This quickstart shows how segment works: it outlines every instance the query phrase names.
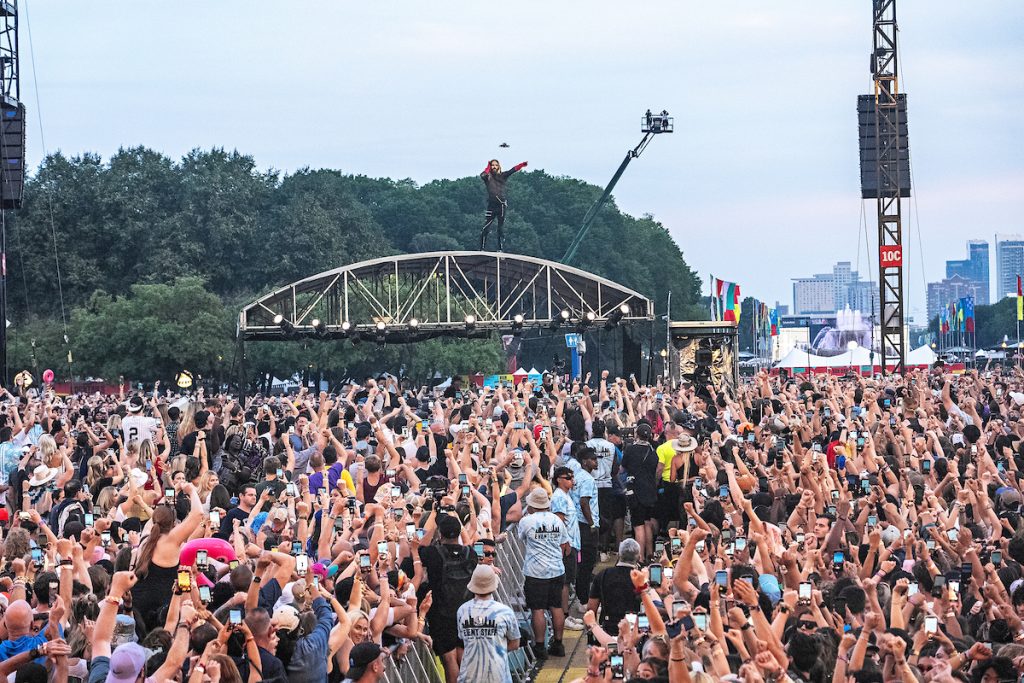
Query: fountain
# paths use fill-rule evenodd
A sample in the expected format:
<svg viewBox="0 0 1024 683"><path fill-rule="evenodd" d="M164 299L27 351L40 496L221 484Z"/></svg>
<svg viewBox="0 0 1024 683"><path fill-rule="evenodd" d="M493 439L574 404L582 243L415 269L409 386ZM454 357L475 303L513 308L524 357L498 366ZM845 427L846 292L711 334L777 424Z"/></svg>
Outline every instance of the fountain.
<svg viewBox="0 0 1024 683"><path fill-rule="evenodd" d="M815 353L822 356L832 356L847 352L850 342L869 349L873 348L872 343L872 326L870 320L865 320L860 311L847 308L837 311L835 327L826 326L818 333L812 342L811 346Z"/></svg>

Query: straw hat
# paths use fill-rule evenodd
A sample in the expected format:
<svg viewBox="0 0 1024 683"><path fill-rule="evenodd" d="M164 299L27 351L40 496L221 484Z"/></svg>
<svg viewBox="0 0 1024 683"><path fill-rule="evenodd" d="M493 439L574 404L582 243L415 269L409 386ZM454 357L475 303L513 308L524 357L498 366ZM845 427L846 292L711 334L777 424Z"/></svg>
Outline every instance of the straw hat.
<svg viewBox="0 0 1024 683"><path fill-rule="evenodd" d="M29 481L30 486L35 487L43 485L55 478L58 472L57 468L51 468L43 464L39 464L33 471L33 474Z"/></svg>

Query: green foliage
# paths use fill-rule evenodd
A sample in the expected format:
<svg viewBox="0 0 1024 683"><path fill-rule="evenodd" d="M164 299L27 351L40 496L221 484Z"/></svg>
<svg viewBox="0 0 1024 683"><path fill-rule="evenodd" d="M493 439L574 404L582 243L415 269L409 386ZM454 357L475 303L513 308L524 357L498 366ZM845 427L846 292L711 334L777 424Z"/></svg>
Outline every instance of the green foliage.
<svg viewBox="0 0 1024 683"><path fill-rule="evenodd" d="M155 151L140 147L119 150L106 164L97 155L49 155L27 184L25 208L9 220L9 297L12 367L31 364L34 339L36 363L59 370L67 365L60 320L61 304L54 268L54 251L58 256L76 374L123 375L141 379L168 378L184 366L198 374L224 372L216 357L231 358L236 312L243 303L278 286L347 263L397 253L477 248L485 203L484 189L478 177L434 181L421 187L409 180L376 179L328 170L304 169L287 176L258 170L252 157L220 149L196 150L177 162ZM599 213L573 265L621 283L653 298L660 314L671 289L674 319L705 318L707 312L698 304L700 283L666 229L651 217L624 216L611 201ZM404 367L413 375L502 368L499 343L493 342L432 342L408 349L336 344L253 344L245 364L255 378L268 372L280 377L311 370L341 376ZM510 211L506 225L506 242L513 252L559 261L601 188L534 170L516 174L509 182Z"/></svg>

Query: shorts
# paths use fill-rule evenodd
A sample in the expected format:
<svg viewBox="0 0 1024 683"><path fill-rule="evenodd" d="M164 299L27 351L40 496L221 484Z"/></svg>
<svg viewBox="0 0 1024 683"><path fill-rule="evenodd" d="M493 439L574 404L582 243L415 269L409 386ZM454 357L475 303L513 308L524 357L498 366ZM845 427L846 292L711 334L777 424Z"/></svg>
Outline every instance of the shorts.
<svg viewBox="0 0 1024 683"><path fill-rule="evenodd" d="M562 605L562 590L565 583L564 575L548 579L541 579L529 577L525 577L524 591L527 609L535 610L560 609Z"/></svg>
<svg viewBox="0 0 1024 683"><path fill-rule="evenodd" d="M571 549L571 551L567 556L563 556L563 566L565 571L564 576L564 581L565 585L571 585L575 584L577 573L579 551L575 549Z"/></svg>
<svg viewBox="0 0 1024 683"><path fill-rule="evenodd" d="M649 520L655 519L654 506L646 505L632 499L628 504L633 527L644 523Z"/></svg>
<svg viewBox="0 0 1024 683"><path fill-rule="evenodd" d="M615 520L624 518L626 511L625 497L614 493L612 487L598 488L598 499L602 526L609 524Z"/></svg>
<svg viewBox="0 0 1024 683"><path fill-rule="evenodd" d="M429 633L432 641L432 649L436 655L441 656L458 648L464 647L464 643L457 635L457 620L455 616L438 615L430 616L428 620L430 629Z"/></svg>

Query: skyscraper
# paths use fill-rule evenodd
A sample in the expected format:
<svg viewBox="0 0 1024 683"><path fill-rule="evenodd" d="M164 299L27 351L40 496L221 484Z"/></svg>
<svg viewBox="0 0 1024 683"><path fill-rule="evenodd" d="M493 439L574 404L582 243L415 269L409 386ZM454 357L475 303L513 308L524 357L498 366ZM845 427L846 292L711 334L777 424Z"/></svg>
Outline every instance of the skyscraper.
<svg viewBox="0 0 1024 683"><path fill-rule="evenodd" d="M1018 235L1008 235L1002 236L996 235L996 258L997 268L996 297L997 301L1009 295L1015 296L1017 292L1016 279L1018 275L1024 275L1024 238Z"/></svg>
<svg viewBox="0 0 1024 683"><path fill-rule="evenodd" d="M956 274L941 281L927 284L927 312L929 321L939 314L942 309L963 297L972 296L976 303L984 291L980 284L961 275Z"/></svg>
<svg viewBox="0 0 1024 683"><path fill-rule="evenodd" d="M859 272L852 270L851 262L836 262L831 273L818 274L807 278L793 278L793 314L833 314L848 307L852 310L859 310L866 318L877 314L878 298L877 283L861 280Z"/></svg>
<svg viewBox="0 0 1024 683"><path fill-rule="evenodd" d="M946 280L958 276L969 282L974 283L976 292L975 305L986 305L990 303L989 246L987 240L971 240L967 242L968 252L968 258L964 260L946 260Z"/></svg>

